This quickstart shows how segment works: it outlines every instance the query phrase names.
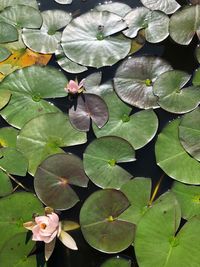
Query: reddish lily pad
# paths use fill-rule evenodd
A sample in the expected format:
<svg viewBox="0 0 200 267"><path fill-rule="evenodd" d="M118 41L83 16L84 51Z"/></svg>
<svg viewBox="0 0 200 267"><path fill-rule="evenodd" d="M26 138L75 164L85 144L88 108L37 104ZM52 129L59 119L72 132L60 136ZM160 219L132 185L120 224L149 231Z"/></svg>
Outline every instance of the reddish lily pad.
<svg viewBox="0 0 200 267"><path fill-rule="evenodd" d="M98 128L102 128L104 126L108 119L108 109L106 104L103 99L99 96L94 94L82 94L84 95L79 95L77 99L77 104L76 106L72 106L69 111L69 116L71 124L77 129L81 131L89 131L90 125L90 117L97 126Z"/></svg>
<svg viewBox="0 0 200 267"><path fill-rule="evenodd" d="M46 205L58 210L65 210L70 208L74 206L79 200L77 195L71 186L87 187L88 179L84 172L83 165L82 161L76 156L72 154L57 154L47 158L47 159L40 164L36 172L34 182L34 187L37 195L42 202Z"/></svg>
<svg viewBox="0 0 200 267"><path fill-rule="evenodd" d="M93 247L98 250L102 252L109 253L116 253L121 251L127 248L133 242L135 229L135 225L133 224L119 219L120 214L127 209L129 205L129 201L122 192L116 190L110 189L104 189L106 190L101 190L94 193L86 200L81 209L80 215L80 219L81 229L84 236L87 242Z"/></svg>

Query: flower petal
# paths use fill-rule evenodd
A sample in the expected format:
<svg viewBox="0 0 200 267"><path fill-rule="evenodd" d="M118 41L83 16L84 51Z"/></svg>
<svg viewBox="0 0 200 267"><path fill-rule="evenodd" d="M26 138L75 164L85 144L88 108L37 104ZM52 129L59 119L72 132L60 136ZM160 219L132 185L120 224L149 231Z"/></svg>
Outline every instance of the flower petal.
<svg viewBox="0 0 200 267"><path fill-rule="evenodd" d="M23 224L23 225L26 229L31 230L32 230L35 225L36 224L32 221L30 221Z"/></svg>
<svg viewBox="0 0 200 267"><path fill-rule="evenodd" d="M54 248L55 248L56 238L55 238L49 243L45 243L45 260L48 261L53 252Z"/></svg>
<svg viewBox="0 0 200 267"><path fill-rule="evenodd" d="M75 240L67 233L62 230L61 231L61 232L58 238L59 238L62 243L67 247L73 250L78 250L78 248L77 248Z"/></svg>

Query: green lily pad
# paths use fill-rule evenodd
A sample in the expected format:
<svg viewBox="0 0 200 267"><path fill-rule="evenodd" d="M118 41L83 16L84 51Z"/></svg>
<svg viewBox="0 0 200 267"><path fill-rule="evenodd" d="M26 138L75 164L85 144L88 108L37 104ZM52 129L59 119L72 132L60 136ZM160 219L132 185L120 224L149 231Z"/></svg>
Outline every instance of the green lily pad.
<svg viewBox="0 0 200 267"><path fill-rule="evenodd" d="M92 247L102 252L109 253L116 253L122 251L132 244L134 238L135 226L129 222L123 221L118 218L121 213L128 208L129 204L128 200L121 191L110 189L104 189L106 190L101 190L94 193L86 200L81 209L80 214L80 219L81 229L85 239Z"/></svg>
<svg viewBox="0 0 200 267"><path fill-rule="evenodd" d="M37 255L28 256L30 257L25 257L16 264L15 267L37 267L35 266L43 267L47 267L47 262L45 262L44 257L44 255L40 254L35 254Z"/></svg>
<svg viewBox="0 0 200 267"><path fill-rule="evenodd" d="M83 165L82 161L76 156L72 154L57 154L49 157L44 161L39 166L36 172L34 182L34 187L37 195L42 202L47 206L49 206L57 210L64 210L69 209L75 205L79 201L79 197L71 187L71 185L81 187L87 187L88 179L84 172Z"/></svg>
<svg viewBox="0 0 200 267"><path fill-rule="evenodd" d="M153 84L159 75L167 71L173 69L167 62L160 58L143 56L141 57L135 57L129 58L122 62L118 68L115 75L114 80L114 87L119 97L125 102L131 105L144 109L155 108L159 107L157 103L157 97L153 93Z"/></svg>
<svg viewBox="0 0 200 267"><path fill-rule="evenodd" d="M197 34L200 39L200 15L199 17L200 11L200 5L197 5L193 6L187 6L179 11L175 12L170 19L170 25L169 29L170 31L170 35L173 40L179 44L186 45L188 45L192 40L196 32Z"/></svg>
<svg viewBox="0 0 200 267"><path fill-rule="evenodd" d="M72 2L72 0L56 0L54 1L60 4L71 4Z"/></svg>
<svg viewBox="0 0 200 267"><path fill-rule="evenodd" d="M18 33L17 29L13 26L7 23L0 21L0 43L4 43L16 41L18 38Z"/></svg>
<svg viewBox="0 0 200 267"><path fill-rule="evenodd" d="M105 2L102 4L98 4L95 8L95 10L100 11L107 11L117 14L119 16L124 17L126 17L124 16L132 10L130 6L124 3L116 2L111 2L107 1L109 2Z"/></svg>
<svg viewBox="0 0 200 267"><path fill-rule="evenodd" d="M6 147L0 149L0 167L8 173L21 176L25 176L27 171L28 166L28 162L27 160L22 153L14 148Z"/></svg>
<svg viewBox="0 0 200 267"><path fill-rule="evenodd" d="M199 186L187 185L184 184L179 182L174 182L172 189L172 192L175 194L178 201L181 207L181 209L182 217L187 220L193 217L193 216L200 215L200 188Z"/></svg>
<svg viewBox="0 0 200 267"><path fill-rule="evenodd" d="M117 257L109 259L102 264L101 267L131 267L131 260L128 260L124 258L120 257L117 256Z"/></svg>
<svg viewBox="0 0 200 267"><path fill-rule="evenodd" d="M103 98L108 105L109 113L109 119L105 126L99 129L93 124L93 128L94 132L97 137L107 136L111 135L120 137L126 140L136 149L138 149L144 146L149 142L150 142L155 135L157 131L158 127L158 120L156 115L152 110L148 110L140 111L130 116L131 108L123 102L117 97L115 93L109 93L103 96Z"/></svg>
<svg viewBox="0 0 200 267"><path fill-rule="evenodd" d="M183 146L187 152L193 156L193 157L199 161L200 161L200 109L198 106L197 109L196 109L190 113L186 114L181 121L179 128L179 133L180 141Z"/></svg>
<svg viewBox="0 0 200 267"><path fill-rule="evenodd" d="M34 51L45 54L49 53L50 54L55 52L56 51L61 38L61 34L59 30L64 27L70 22L72 18L70 14L64 11L60 10L50 10L40 13L42 14L43 22L41 29L37 30L28 29L24 29L23 32L22 36L23 40L27 47Z"/></svg>
<svg viewBox="0 0 200 267"><path fill-rule="evenodd" d="M152 10L159 10L167 14L171 14L175 12L176 10L180 8L180 6L177 1L173 0L150 0L152 1L146 0L141 0L142 4L148 8Z"/></svg>
<svg viewBox="0 0 200 267"><path fill-rule="evenodd" d="M194 86L200 86L200 68L199 68L197 69L196 69L194 74L192 82Z"/></svg>
<svg viewBox="0 0 200 267"><path fill-rule="evenodd" d="M10 179L6 173L1 170L0 171L0 197L3 197L12 193L13 189L12 184L10 180Z"/></svg>
<svg viewBox="0 0 200 267"><path fill-rule="evenodd" d="M200 45L198 45L196 49L196 57L199 64L200 64Z"/></svg>
<svg viewBox="0 0 200 267"><path fill-rule="evenodd" d="M153 86L153 91L156 96L158 96L158 103L163 109L173 113L177 113L179 114L188 112L196 108L200 102L200 91L198 87L192 86L181 89L190 79L190 75L184 72L176 70L172 70L164 73L158 77Z"/></svg>
<svg viewBox="0 0 200 267"><path fill-rule="evenodd" d="M130 203L130 207L122 213L119 217L120 219L137 225L140 220L147 210L147 209L151 194L151 179L141 177L137 177L133 179L124 184L121 188L120 191L122 191L128 199Z"/></svg>
<svg viewBox="0 0 200 267"><path fill-rule="evenodd" d="M130 162L135 160L135 153L133 147L125 140L119 137L107 136L108 137L103 137L96 139L91 143L90 143L85 151L83 156L84 160L84 168L87 175L93 183L100 187L105 188L114 188L118 189L126 182L131 179L133 175L129 173L121 167L117 165L117 163Z"/></svg>
<svg viewBox="0 0 200 267"><path fill-rule="evenodd" d="M0 129L0 147L11 147L15 148L16 146L17 136L19 132L18 130L12 127L4 127Z"/></svg>
<svg viewBox="0 0 200 267"><path fill-rule="evenodd" d="M11 53L8 49L4 47L0 47L0 62L1 62L7 59L11 54ZM1 26L1 22L0 24Z"/></svg>
<svg viewBox="0 0 200 267"><path fill-rule="evenodd" d="M68 58L65 55L62 47L60 45L57 50L55 52L56 57L57 61L57 62L61 68L67 72L72 73L81 73L87 70L88 68L84 66L78 64L72 61Z"/></svg>
<svg viewBox="0 0 200 267"><path fill-rule="evenodd" d="M42 24L42 17L39 11L36 9L30 6L22 5L14 5L16 6L11 6L4 9L0 14L0 21L3 22L11 24L14 26L16 26L18 28L40 28L40 27Z"/></svg>
<svg viewBox="0 0 200 267"><path fill-rule="evenodd" d="M91 11L72 20L71 22L65 29L62 36L62 45L64 52L68 58L77 63L82 65L94 67L99 68L104 66L108 66L112 65L121 59L125 57L129 53L131 46L131 40L126 38L121 35L113 35L126 28L126 24L121 17L113 13L106 11L101 12L95 11Z"/></svg>
<svg viewBox="0 0 200 267"><path fill-rule="evenodd" d="M200 217L195 217L190 220L177 232L180 225L180 221L181 217L180 208L175 198L172 193L167 193L163 195L143 217L137 226L135 241L135 251L137 260L140 267L147 267L151 266L162 267L169 267L174 266L178 267L187 266L196 267L200 265L199 251L200 247L200 242L199 238L200 230Z"/></svg>
<svg viewBox="0 0 200 267"><path fill-rule="evenodd" d="M57 153L61 153L65 152L59 147L71 146L85 143L87 139L86 140L86 135L84 132L80 132L74 129L71 125L68 119L68 116L63 114L60 112L58 113L53 113L41 115L31 120L27 123L23 127L20 132L17 141L17 146L20 151L22 151L29 161L29 173L34 175L39 164L45 159L49 156Z"/></svg>
<svg viewBox="0 0 200 267"><path fill-rule="evenodd" d="M137 36L139 30L144 29L144 34L147 41L153 43L157 43L162 41L168 37L169 33L169 17L165 14L163 12L157 11L152 11L144 7L140 7L134 9L129 13L124 18L128 26L128 29L122 32L128 37L133 38Z"/></svg>
<svg viewBox="0 0 200 267"><path fill-rule="evenodd" d="M0 93L0 109L4 108L8 103L10 100L11 96L11 92L7 90L1 90Z"/></svg>
<svg viewBox="0 0 200 267"><path fill-rule="evenodd" d="M189 156L182 146L179 139L178 128L180 123L180 119L177 119L170 123L169 123L159 135L156 143L155 150L157 162L158 166L163 169L163 170L167 175L176 180L185 183L192 184L196 184L196 185L200 184L200 163L196 160Z"/></svg>
<svg viewBox="0 0 200 267"><path fill-rule="evenodd" d="M36 0L1 0L0 3L0 10L2 10L9 6L22 5L30 6L35 8L38 9L38 4Z"/></svg>
<svg viewBox="0 0 200 267"><path fill-rule="evenodd" d="M74 128L81 131L89 131L90 127L90 119L96 124L98 128L102 128L106 123L108 120L109 115L107 106L104 100L99 96L98 95L85 93L86 94L80 95L78 96L76 106L77 107L73 106L69 109L69 117L70 121Z"/></svg>
<svg viewBox="0 0 200 267"><path fill-rule="evenodd" d="M20 129L26 122L35 117L41 114L60 111L54 105L44 100L48 98L63 97L67 95L64 89L67 83L67 79L64 74L60 72L55 68L51 67L31 66L14 72L6 77L0 85L0 90L8 90L13 94L9 103L1 112L1 114L6 121L10 124Z"/></svg>
<svg viewBox="0 0 200 267"><path fill-rule="evenodd" d="M31 221L33 212L34 213L42 213L43 211L43 207L40 201L33 194L24 192L19 192L10 195L6 197L0 199L0 224L1 232L0 247L0 251L8 240L16 235L16 234L23 233L24 238L27 234L27 230L23 227L23 223L29 221ZM25 241L27 239L24 239L24 243ZM6 265L9 266L11 265Z"/></svg>

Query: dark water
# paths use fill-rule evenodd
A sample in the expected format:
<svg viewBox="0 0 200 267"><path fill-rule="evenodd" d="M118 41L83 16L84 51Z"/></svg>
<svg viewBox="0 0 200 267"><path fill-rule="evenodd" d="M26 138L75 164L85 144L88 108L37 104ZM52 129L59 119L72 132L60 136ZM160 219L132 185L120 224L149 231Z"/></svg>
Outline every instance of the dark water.
<svg viewBox="0 0 200 267"><path fill-rule="evenodd" d="M90 247L84 240L80 231L73 232L73 235L79 248L78 252L74 252L66 248L58 241L54 252L48 264L49 267L98 267L108 258L112 256L107 254L101 253ZM194 38L193 42L188 46L180 46L176 44L169 38L160 44L146 44L141 50L137 52L137 55L151 55L160 56L169 61L174 68L186 71L192 74L198 65L194 55L194 50L197 44L197 39ZM156 139L156 136L150 143L140 150L136 151L136 155L137 161L127 164L122 165L134 176L152 177L153 186L157 183L163 172L156 164L154 151L154 147ZM99 1L91 0L74 0L71 5L60 5L52 0L40 0L40 10L57 9L62 9L71 12L74 17L86 12L99 3ZM61 218L65 219L78 220L80 209L85 199L94 191L99 189L90 182L88 189L76 188L76 190L81 200L75 207L61 214ZM158 133L159 133L166 123L177 116L166 112L160 109L156 111L160 123ZM95 138L91 130L88 134L88 143L80 146L68 148L65 150L82 157L84 151L88 144ZM101 69L103 73L103 80L105 81L112 78L118 65L117 63L115 66ZM134 249L132 247L119 254L117 254L132 259L134 267L138 266L134 257ZM173 181L169 177L165 177L162 183L159 193L160 194L170 188ZM127 0L122 2L128 4L132 7L141 6L140 0ZM64 112L66 109L66 102L59 99L56 103ZM32 185L31 183L32 179L30 176L30 179L22 180L25 185L26 182L29 189ZM79 75L80 79L95 71L96 70L89 70L89 72ZM0 119L0 125L5 126L7 125L3 119ZM54 57L49 64L57 66ZM74 75L66 74L69 80L75 77ZM179 3L183 5L187 3L187 1L179 1ZM138 109L133 109L134 113Z"/></svg>

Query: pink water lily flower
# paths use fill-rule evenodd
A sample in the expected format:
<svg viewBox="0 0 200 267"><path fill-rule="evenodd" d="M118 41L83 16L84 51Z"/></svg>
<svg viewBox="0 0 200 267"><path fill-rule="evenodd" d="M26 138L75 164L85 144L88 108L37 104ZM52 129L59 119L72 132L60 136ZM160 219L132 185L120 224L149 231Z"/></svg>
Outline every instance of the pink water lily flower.
<svg viewBox="0 0 200 267"><path fill-rule="evenodd" d="M69 92L67 93L75 94L79 93L83 91L83 87L84 79L80 81L80 82L79 84L77 80L73 81L75 80L70 80L66 88L65 87L65 91Z"/></svg>
<svg viewBox="0 0 200 267"><path fill-rule="evenodd" d="M56 238L57 236L65 246L73 250L77 250L78 249L74 240L69 234L62 230L62 226L60 221L59 223L59 218L57 214L53 212L52 212L50 213L49 213L44 216L36 216L33 221L27 222L23 224L26 229L31 230L33 234L32 239L34 241L41 241L45 242L45 256L46 260L48 260L54 250Z"/></svg>

